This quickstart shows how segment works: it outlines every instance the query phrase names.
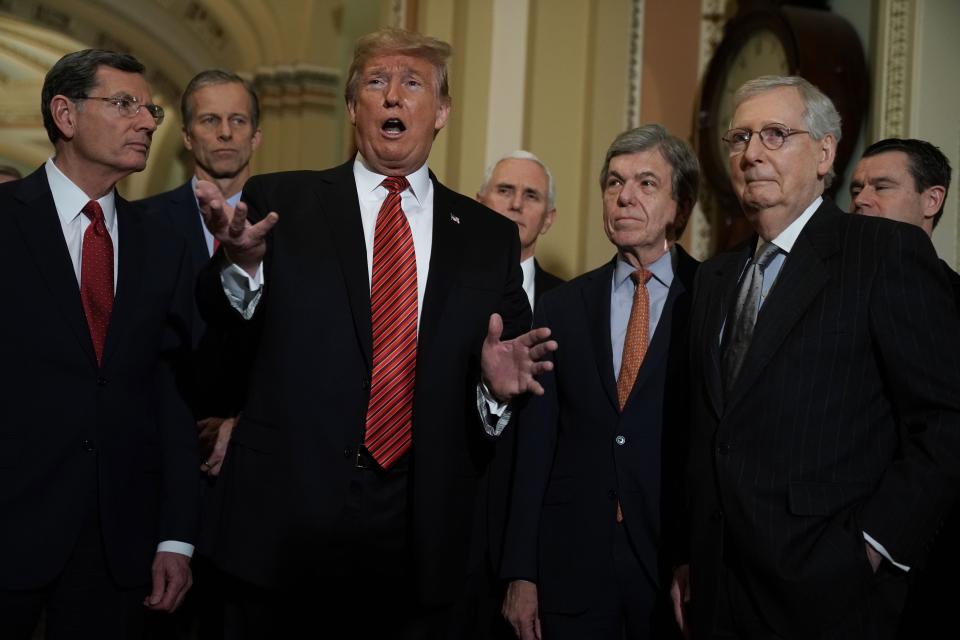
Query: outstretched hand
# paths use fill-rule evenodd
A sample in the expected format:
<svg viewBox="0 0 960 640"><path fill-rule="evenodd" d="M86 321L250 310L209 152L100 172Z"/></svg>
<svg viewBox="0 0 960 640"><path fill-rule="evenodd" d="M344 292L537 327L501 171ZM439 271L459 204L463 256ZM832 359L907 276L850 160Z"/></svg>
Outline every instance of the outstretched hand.
<svg viewBox="0 0 960 640"><path fill-rule="evenodd" d="M487 335L482 346L481 361L482 379L494 397L499 401L505 403L517 396L528 392L541 396L545 390L534 377L553 369L553 362L544 359L559 347L555 340L548 340L551 333L549 328L543 327L532 330L512 340L500 341L504 325L501 318L496 312L489 319Z"/></svg>
<svg viewBox="0 0 960 640"><path fill-rule="evenodd" d="M195 192L206 227L221 245L230 261L254 276L266 252L266 236L280 218L276 212L271 212L262 220L252 225L247 219L247 205L240 201L235 208L228 205L217 187L210 182L199 180Z"/></svg>

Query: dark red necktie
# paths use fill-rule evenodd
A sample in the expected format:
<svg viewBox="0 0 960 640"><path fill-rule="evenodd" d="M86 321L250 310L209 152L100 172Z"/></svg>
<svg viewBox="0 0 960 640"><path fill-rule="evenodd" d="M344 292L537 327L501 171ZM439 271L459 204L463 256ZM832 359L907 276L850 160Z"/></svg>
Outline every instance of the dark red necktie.
<svg viewBox="0 0 960 640"><path fill-rule="evenodd" d="M114 292L114 254L112 241L106 226L102 209L97 201L92 200L81 211L91 220L84 234L82 248L80 286L81 298L91 337L98 363L102 363L103 350L113 304Z"/></svg>
<svg viewBox="0 0 960 640"><path fill-rule="evenodd" d="M412 415L416 360L418 295L416 260L411 230L401 206L401 192L409 186L405 177L388 177L381 183L389 192L379 211L374 232L371 301L373 352L373 367L364 444L370 455L386 470L408 451L412 443Z"/></svg>

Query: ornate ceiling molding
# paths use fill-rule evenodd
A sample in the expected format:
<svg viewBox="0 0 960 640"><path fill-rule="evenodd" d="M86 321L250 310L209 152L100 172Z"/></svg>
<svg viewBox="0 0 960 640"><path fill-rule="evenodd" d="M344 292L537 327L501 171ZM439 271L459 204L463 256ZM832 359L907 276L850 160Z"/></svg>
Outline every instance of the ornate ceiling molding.
<svg viewBox="0 0 960 640"><path fill-rule="evenodd" d="M642 84L643 54L644 4L644 0L631 0L631 6L628 71L628 88L626 115L628 128L638 127L640 123L640 115Z"/></svg>
<svg viewBox="0 0 960 640"><path fill-rule="evenodd" d="M906 138L909 134L909 98L911 90L910 81L914 47L915 2L911 0L881 0L878 13L880 44L877 51L877 84L880 89L875 139L894 137Z"/></svg>

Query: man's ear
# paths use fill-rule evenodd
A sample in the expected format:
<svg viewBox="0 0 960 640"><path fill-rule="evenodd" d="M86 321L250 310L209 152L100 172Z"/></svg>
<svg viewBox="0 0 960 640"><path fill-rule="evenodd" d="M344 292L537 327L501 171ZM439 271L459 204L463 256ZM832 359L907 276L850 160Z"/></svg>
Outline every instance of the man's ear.
<svg viewBox="0 0 960 640"><path fill-rule="evenodd" d="M835 137L831 134L827 134L818 142L819 146L818 153L818 174L820 177L827 175L834 163L837 143Z"/></svg>
<svg viewBox="0 0 960 640"><path fill-rule="evenodd" d="M192 151L192 138L186 126L184 126L181 131L182 135L183 144L186 150Z"/></svg>
<svg viewBox="0 0 960 640"><path fill-rule="evenodd" d="M61 136L65 139L69 140L73 138L76 132L76 121L77 105L66 96L58 94L51 99L50 108L54 124L60 132Z"/></svg>
<svg viewBox="0 0 960 640"><path fill-rule="evenodd" d="M352 125L356 125L356 105L355 101L348 101L346 105L349 113L350 121Z"/></svg>
<svg viewBox="0 0 960 640"><path fill-rule="evenodd" d="M946 196L946 188L940 185L936 185L927 188L920 195L920 199L924 218L933 218L942 207Z"/></svg>
<svg viewBox="0 0 960 640"><path fill-rule="evenodd" d="M556 217L556 208L550 208L545 214L543 223L539 232L539 235L543 235L547 232L554 222Z"/></svg>

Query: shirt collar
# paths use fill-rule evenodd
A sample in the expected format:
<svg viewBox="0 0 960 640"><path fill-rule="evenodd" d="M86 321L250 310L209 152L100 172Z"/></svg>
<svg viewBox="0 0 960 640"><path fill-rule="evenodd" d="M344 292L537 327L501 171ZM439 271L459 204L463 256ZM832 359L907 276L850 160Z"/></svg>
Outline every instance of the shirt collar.
<svg viewBox="0 0 960 640"><path fill-rule="evenodd" d="M45 171L52 196L62 225L66 225L74 221L82 212L83 207L92 199L57 167L51 156L45 164ZM116 214L115 203L115 190L111 189L107 194L97 200L103 210L105 225L111 232L114 228Z"/></svg>
<svg viewBox="0 0 960 640"><path fill-rule="evenodd" d="M387 176L375 172L369 168L362 154L358 153L354 161L353 170L359 194L368 194L380 187L382 182ZM426 196L430 180L427 164L425 162L421 167L406 177L409 183L412 195L416 198L419 205L423 206L422 198Z"/></svg>
<svg viewBox="0 0 960 640"><path fill-rule="evenodd" d="M823 201L822 196L818 196L804 211L804 212L776 237L771 241L785 253L789 253L794 245L799 235L816 210L819 208ZM758 253L766 243L765 243L761 237L756 249Z"/></svg>
<svg viewBox="0 0 960 640"><path fill-rule="evenodd" d="M669 289L672 283L674 276L675 249L671 245L671 249L650 265L646 266L647 270L652 273L652 277ZM630 276L636 269L635 267L618 256L615 269L614 278L614 284L615 288L619 288Z"/></svg>
<svg viewBox="0 0 960 640"><path fill-rule="evenodd" d="M524 283L532 282L535 276L535 260L533 255L520 263Z"/></svg>

